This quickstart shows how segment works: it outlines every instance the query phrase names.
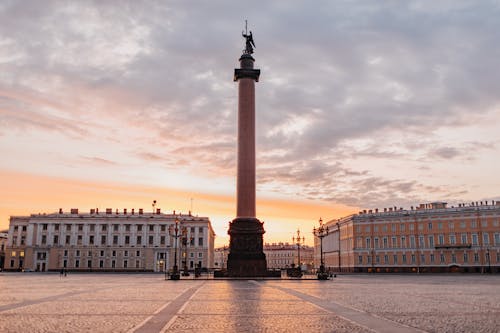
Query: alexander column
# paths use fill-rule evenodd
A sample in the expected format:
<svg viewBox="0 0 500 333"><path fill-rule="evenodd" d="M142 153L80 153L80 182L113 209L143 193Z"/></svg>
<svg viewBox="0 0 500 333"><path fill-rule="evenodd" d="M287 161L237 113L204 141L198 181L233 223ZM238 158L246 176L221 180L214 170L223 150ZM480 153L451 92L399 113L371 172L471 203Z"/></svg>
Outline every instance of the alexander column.
<svg viewBox="0 0 500 333"><path fill-rule="evenodd" d="M240 68L234 71L234 81L238 81L238 150L237 173L237 216L230 224L228 232L230 236L230 251L227 263L228 275L239 277L265 276L267 272L266 258L263 249L263 236L264 232L263 223L256 218L256 188L255 137L255 82L259 81L260 69L254 69L253 47L255 47L252 34L245 31L242 35L246 41L246 47L240 58Z"/></svg>

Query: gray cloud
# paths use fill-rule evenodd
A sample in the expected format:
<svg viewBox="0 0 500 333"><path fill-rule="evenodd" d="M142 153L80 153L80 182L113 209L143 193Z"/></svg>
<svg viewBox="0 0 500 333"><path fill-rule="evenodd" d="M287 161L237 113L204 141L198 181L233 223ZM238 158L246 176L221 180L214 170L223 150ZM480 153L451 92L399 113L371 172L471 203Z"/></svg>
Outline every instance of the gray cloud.
<svg viewBox="0 0 500 333"><path fill-rule="evenodd" d="M440 128L464 126L499 105L500 70L496 63L500 57L500 9L496 2L473 3L465 1L432 4L418 1L388 3L338 1L300 2L289 3L257 1L244 9L232 1L215 1L193 4L185 1L161 2L122 1L120 5L98 2L35 2L4 2L0 7L0 32L2 75L0 79L0 97L7 91L22 91L14 97L0 99L2 132L8 127L29 126L81 136L107 129L99 127L103 119L125 127L144 130L148 136L130 138L115 128L107 130L107 136L123 144L132 157L145 161L232 176L235 164L236 84L232 82L232 73L243 45L240 32L247 17L256 42L256 66L262 69L261 80L257 85L257 109L259 169L259 183L283 192L291 185L309 198L334 201L354 205L421 199L418 193L450 193L439 186L427 186L418 179L402 180L375 175L367 164L355 169L342 162L367 157L393 161L433 159L448 160L462 157L459 146L463 143L436 145L431 135ZM41 96L57 113L51 114L35 108L27 96ZM402 139L385 142L388 131L400 131ZM420 135L418 142L406 141L403 136L409 132ZM368 145L358 146L349 142L358 139L368 140ZM420 171L431 173L433 169L419 164Z"/></svg>

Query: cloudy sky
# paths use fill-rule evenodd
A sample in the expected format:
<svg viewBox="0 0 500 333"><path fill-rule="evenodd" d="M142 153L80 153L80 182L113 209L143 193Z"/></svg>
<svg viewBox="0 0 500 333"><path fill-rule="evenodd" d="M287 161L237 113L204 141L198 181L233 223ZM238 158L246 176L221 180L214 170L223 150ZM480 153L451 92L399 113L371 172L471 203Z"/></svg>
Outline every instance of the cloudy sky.
<svg viewBox="0 0 500 333"><path fill-rule="evenodd" d="M226 241L227 221L234 219L237 101L237 85L231 79L245 43L241 35L247 19L255 40L255 66L261 69L260 82L256 84L258 217L266 222L266 241L289 240L298 226L307 234L321 215L325 221L364 209L414 205L439 200L455 203L485 200L500 200L500 19L499 1L257 1L242 3L231 1L0 1L0 6L0 228L8 227L8 215L55 211L59 208L149 208L153 199L165 211L189 211L211 218L220 244Z"/></svg>

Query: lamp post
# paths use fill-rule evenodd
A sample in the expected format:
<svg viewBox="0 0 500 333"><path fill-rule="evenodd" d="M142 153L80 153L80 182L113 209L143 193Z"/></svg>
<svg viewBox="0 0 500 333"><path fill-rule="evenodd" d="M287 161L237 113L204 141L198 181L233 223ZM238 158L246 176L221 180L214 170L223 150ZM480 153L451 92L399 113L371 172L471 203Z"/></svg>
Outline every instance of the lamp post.
<svg viewBox="0 0 500 333"><path fill-rule="evenodd" d="M492 273L491 268L490 252L490 248L488 247L486 250L486 256L488 264L488 273Z"/></svg>
<svg viewBox="0 0 500 333"><path fill-rule="evenodd" d="M317 278L320 280L327 280L328 278L328 274L325 270L324 262L323 257L323 248L322 244L323 238L329 234L329 230L327 225L326 228L323 224L323 221L320 217L319 222L320 226L317 228L313 228L313 234L320 239L320 269L318 273L317 274Z"/></svg>
<svg viewBox="0 0 500 333"><path fill-rule="evenodd" d="M170 279L173 280L179 280L180 278L177 261L177 256L178 238L180 237L179 230L179 221L176 217L175 222L175 224L169 226L169 235L174 238L174 262L172 274L170 275Z"/></svg>
<svg viewBox="0 0 500 333"><path fill-rule="evenodd" d="M187 265L188 255L187 251L188 243L189 242L190 244L193 237L188 237L187 233L187 229L188 228L185 227L181 228L182 240L181 244L184 246L184 250L182 254L183 260L183 276L189 276L189 273Z"/></svg>
<svg viewBox="0 0 500 333"><path fill-rule="evenodd" d="M300 256L300 250L302 245L304 244L305 238L300 236L300 231L301 230L297 229L297 237L293 236L292 239L293 242L296 246L297 244L298 256L298 276L301 277L302 275L302 268Z"/></svg>

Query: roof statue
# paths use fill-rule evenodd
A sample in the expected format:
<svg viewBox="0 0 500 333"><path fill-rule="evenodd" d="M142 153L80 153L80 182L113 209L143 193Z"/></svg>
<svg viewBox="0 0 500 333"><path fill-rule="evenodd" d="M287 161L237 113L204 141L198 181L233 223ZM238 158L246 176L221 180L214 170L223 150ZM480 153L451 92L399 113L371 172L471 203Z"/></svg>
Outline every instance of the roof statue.
<svg viewBox="0 0 500 333"><path fill-rule="evenodd" d="M253 38L253 36L251 30L248 34L247 25L247 21L244 22L246 22L245 26L245 30L246 31L242 32L242 36L246 39L246 46L244 51L244 54L252 54L253 52L253 48L255 48L255 44Z"/></svg>

